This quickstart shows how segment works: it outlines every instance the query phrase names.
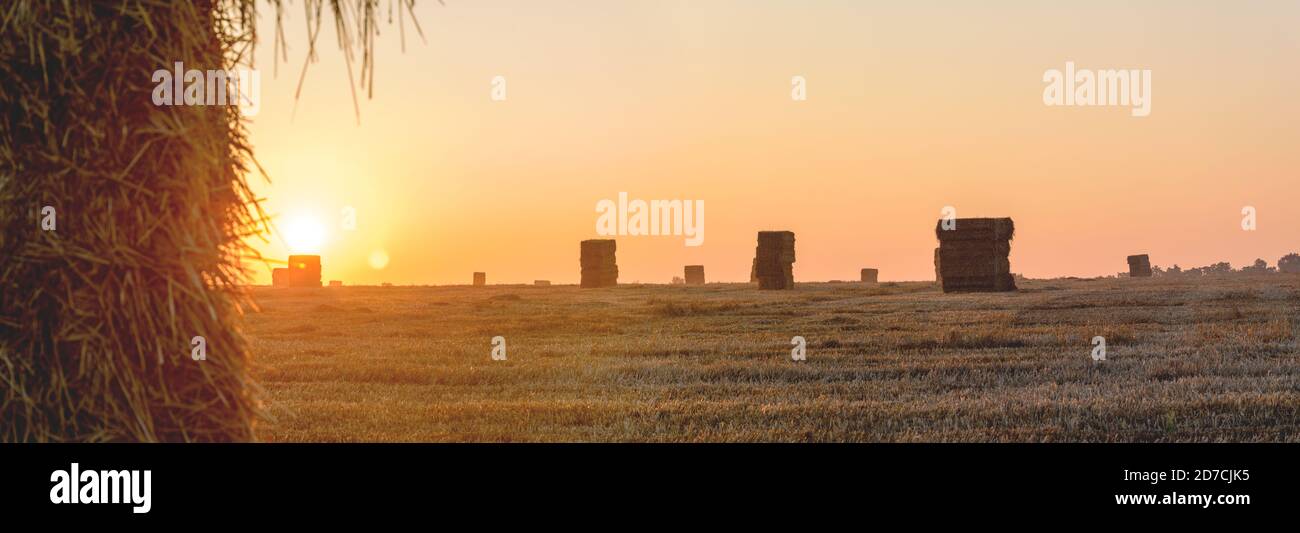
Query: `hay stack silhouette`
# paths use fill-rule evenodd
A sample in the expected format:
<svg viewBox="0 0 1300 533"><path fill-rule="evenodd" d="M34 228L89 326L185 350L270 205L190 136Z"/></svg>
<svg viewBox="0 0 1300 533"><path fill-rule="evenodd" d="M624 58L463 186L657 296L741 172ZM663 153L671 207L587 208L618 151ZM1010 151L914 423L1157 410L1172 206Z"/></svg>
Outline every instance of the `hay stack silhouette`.
<svg viewBox="0 0 1300 533"><path fill-rule="evenodd" d="M684 267L684 272L685 284L690 285L705 285L705 277L703 265L688 265Z"/></svg>
<svg viewBox="0 0 1300 533"><path fill-rule="evenodd" d="M272 271L272 287L289 287L289 268L274 268Z"/></svg>
<svg viewBox="0 0 1300 533"><path fill-rule="evenodd" d="M1152 272L1149 257L1146 253L1139 255L1132 255L1127 257L1127 261L1129 266L1129 277L1152 277Z"/></svg>
<svg viewBox="0 0 1300 533"><path fill-rule="evenodd" d="M862 268L861 271L861 282L868 283L878 283L878 269L870 268Z"/></svg>
<svg viewBox="0 0 1300 533"><path fill-rule="evenodd" d="M794 284L792 272L792 265L795 260L795 236L793 232L787 231L760 231L758 234L754 268L760 289L782 290L793 288Z"/></svg>
<svg viewBox="0 0 1300 533"><path fill-rule="evenodd" d="M535 286L547 286L547 287L551 285L551 282L548 280L535 280L534 283Z"/></svg>
<svg viewBox="0 0 1300 533"><path fill-rule="evenodd" d="M473 286L486 286L486 272L473 272Z"/></svg>
<svg viewBox="0 0 1300 533"><path fill-rule="evenodd" d="M611 287L617 285L618 271L616 260L616 242L611 239L594 239L581 241L580 252L581 280L580 287L585 288Z"/></svg>
<svg viewBox="0 0 1300 533"><path fill-rule="evenodd" d="M288 261L288 281L290 287L321 287L321 261L319 255L290 255Z"/></svg>
<svg viewBox="0 0 1300 533"><path fill-rule="evenodd" d="M936 235L940 242L936 260L937 276L944 292L980 292L1015 291L1016 287L1009 265L1010 242L1014 237L1014 224L1011 218L974 218L954 220L953 229L944 229L944 221L940 220L936 226Z"/></svg>

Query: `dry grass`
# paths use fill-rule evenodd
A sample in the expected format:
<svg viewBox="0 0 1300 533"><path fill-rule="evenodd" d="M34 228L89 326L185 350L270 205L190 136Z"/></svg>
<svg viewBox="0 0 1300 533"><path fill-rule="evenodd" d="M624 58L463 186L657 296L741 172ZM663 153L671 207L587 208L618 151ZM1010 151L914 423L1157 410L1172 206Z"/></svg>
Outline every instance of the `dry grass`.
<svg viewBox="0 0 1300 533"><path fill-rule="evenodd" d="M254 293L264 310L247 318L260 379L274 420L259 427L259 438L274 441L1300 441L1300 367L1295 340L1300 319L1300 276L1278 276L1189 280L1061 280L1024 282L1018 293L943 295L931 284L802 284L792 291L757 291L752 285L634 286L595 290L566 287L259 289ZM490 360L490 339L497 334L507 338L509 361ZM790 361L791 336L808 339L808 361ZM1091 339L1106 336L1110 360L1093 364Z"/></svg>

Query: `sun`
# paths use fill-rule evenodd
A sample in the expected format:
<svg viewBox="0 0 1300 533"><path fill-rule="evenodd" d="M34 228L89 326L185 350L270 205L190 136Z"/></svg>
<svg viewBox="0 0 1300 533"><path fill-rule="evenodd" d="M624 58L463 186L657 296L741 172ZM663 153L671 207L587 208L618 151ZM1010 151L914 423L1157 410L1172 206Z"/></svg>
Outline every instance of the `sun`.
<svg viewBox="0 0 1300 533"><path fill-rule="evenodd" d="M319 219L310 215L298 215L289 219L281 228L281 233L290 253L297 254L319 254L326 237L325 225L321 223Z"/></svg>

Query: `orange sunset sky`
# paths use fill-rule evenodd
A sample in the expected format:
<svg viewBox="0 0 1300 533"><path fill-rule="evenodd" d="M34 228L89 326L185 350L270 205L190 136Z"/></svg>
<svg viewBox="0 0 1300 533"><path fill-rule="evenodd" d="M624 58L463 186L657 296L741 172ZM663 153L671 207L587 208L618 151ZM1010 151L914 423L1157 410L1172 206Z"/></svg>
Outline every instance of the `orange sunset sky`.
<svg viewBox="0 0 1300 533"><path fill-rule="evenodd" d="M469 284L472 271L487 271L489 283L577 282L579 241L596 236L596 202L627 192L631 198L705 201L705 243L688 248L680 236L617 237L620 282L666 283L687 264L704 264L709 281L747 281L758 229L789 229L797 234L796 280L856 280L860 267L879 267L881 280L933 280L934 223L948 205L961 217L1011 216L1018 226L1011 257L1013 271L1034 277L1110 275L1126 269L1125 255L1149 252L1155 265L1191 267L1227 260L1236 267L1300 250L1300 72L1300 3L1275 1L1040 2L1036 1L851 1L447 0L418 2L416 12L428 43L421 43L408 21L404 54L397 26L380 26L374 99L361 98L358 125L329 14L295 114L294 92L308 46L301 4L286 6L289 61L272 70L273 11L263 6L257 64L262 74L260 112L250 120L251 141L272 182L252 178L284 235L257 246L268 256L282 259L293 245L322 254L324 277L352 284ZM1151 115L1134 118L1127 107L1050 107L1043 104L1044 72L1070 62L1087 69L1151 69ZM807 79L807 101L791 100L791 76ZM1257 209L1258 230L1242 231L1242 207ZM492 78L506 78L506 101L491 100ZM355 208L356 230L340 228L342 209ZM269 284L269 269L259 265L255 282Z"/></svg>

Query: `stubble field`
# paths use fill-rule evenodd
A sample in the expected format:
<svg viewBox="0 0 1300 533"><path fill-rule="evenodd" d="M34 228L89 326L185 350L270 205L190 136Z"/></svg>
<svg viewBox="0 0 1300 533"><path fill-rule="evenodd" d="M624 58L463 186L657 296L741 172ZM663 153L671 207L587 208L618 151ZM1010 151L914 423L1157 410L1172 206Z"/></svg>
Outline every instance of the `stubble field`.
<svg viewBox="0 0 1300 533"><path fill-rule="evenodd" d="M259 439L272 441L1300 441L1300 275L1271 275L1191 279L1022 280L1019 293L942 295L934 283L805 283L790 291L759 291L751 284L712 284L702 287L652 285L584 290L573 286L349 287L311 290L258 287L252 292L261 309L245 317L269 419L259 424ZM794 362L790 356L794 335L807 339L807 361ZM505 337L507 361L491 360L492 337ZM1097 363L1091 357L1095 335L1106 339L1107 361Z"/></svg>

